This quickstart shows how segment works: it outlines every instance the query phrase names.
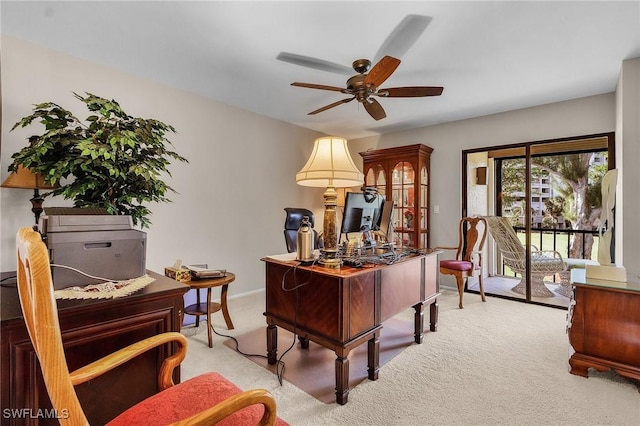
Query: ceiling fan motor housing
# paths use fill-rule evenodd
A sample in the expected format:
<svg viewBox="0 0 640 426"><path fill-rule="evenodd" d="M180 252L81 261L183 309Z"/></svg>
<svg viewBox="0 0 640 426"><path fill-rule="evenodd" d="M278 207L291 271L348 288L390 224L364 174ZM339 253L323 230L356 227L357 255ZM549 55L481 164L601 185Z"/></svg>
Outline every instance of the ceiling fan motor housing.
<svg viewBox="0 0 640 426"><path fill-rule="evenodd" d="M358 101L362 102L368 98L371 94L375 92L376 88L371 85L366 85L365 80L366 75L359 74L352 77L347 81L347 91L345 92L355 95Z"/></svg>
<svg viewBox="0 0 640 426"><path fill-rule="evenodd" d="M370 70L371 65L371 61L367 59L356 59L352 64L353 69L357 72L361 74L363 74Z"/></svg>

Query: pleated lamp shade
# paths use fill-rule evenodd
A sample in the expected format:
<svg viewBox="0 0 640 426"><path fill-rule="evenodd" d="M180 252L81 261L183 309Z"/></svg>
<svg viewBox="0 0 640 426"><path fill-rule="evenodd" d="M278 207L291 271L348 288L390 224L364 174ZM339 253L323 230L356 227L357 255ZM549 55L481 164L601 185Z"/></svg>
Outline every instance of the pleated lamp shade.
<svg viewBox="0 0 640 426"><path fill-rule="evenodd" d="M364 180L364 175L358 170L351 157L347 145L347 140L343 138L332 136L316 138L312 153L304 166L296 175L296 181L299 185L315 187L325 187L332 186L336 188L358 186L363 184Z"/></svg>

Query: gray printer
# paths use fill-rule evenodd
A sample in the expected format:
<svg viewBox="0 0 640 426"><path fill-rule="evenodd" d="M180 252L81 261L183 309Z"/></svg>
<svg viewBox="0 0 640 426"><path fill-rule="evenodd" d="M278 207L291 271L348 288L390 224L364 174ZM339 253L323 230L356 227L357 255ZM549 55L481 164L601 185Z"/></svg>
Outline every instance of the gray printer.
<svg viewBox="0 0 640 426"><path fill-rule="evenodd" d="M52 265L52 276L55 289L101 283L107 280L125 280L143 276L146 271L146 233L133 229L131 216L125 215L108 215L105 209L83 208L50 207L44 209L44 214L40 219L39 228L47 245Z"/></svg>

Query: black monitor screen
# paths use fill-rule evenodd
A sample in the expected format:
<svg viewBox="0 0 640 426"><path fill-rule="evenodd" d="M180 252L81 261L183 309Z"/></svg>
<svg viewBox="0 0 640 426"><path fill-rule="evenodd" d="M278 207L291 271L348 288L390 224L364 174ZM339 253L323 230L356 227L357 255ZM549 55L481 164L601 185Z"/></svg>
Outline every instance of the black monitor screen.
<svg viewBox="0 0 640 426"><path fill-rule="evenodd" d="M357 193L353 192L346 193L343 220L342 222L341 233L351 233L362 232L368 230L378 230L380 226L384 204L384 197L374 192Z"/></svg>

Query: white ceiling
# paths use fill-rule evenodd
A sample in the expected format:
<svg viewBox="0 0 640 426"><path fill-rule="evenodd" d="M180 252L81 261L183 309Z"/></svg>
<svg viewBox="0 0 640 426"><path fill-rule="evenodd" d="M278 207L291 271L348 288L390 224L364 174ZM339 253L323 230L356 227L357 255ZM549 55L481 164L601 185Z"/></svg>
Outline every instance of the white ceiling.
<svg viewBox="0 0 640 426"><path fill-rule="evenodd" d="M614 91L622 60L640 57L640 1L607 1L499 2L481 1L347 1L335 2L313 1L199 1L149 1L15 2L1 1L1 32L169 85L197 93L234 106L325 133L354 138L446 122ZM380 99L388 118L375 122L356 101L308 117L308 112L347 97L341 93L294 87L289 84L295 81L343 87L348 76L299 66L275 59L281 51L299 54L349 66L355 58L372 58L397 25L410 13L433 18L415 44L402 56L399 68L382 86L445 86L441 97Z"/></svg>

